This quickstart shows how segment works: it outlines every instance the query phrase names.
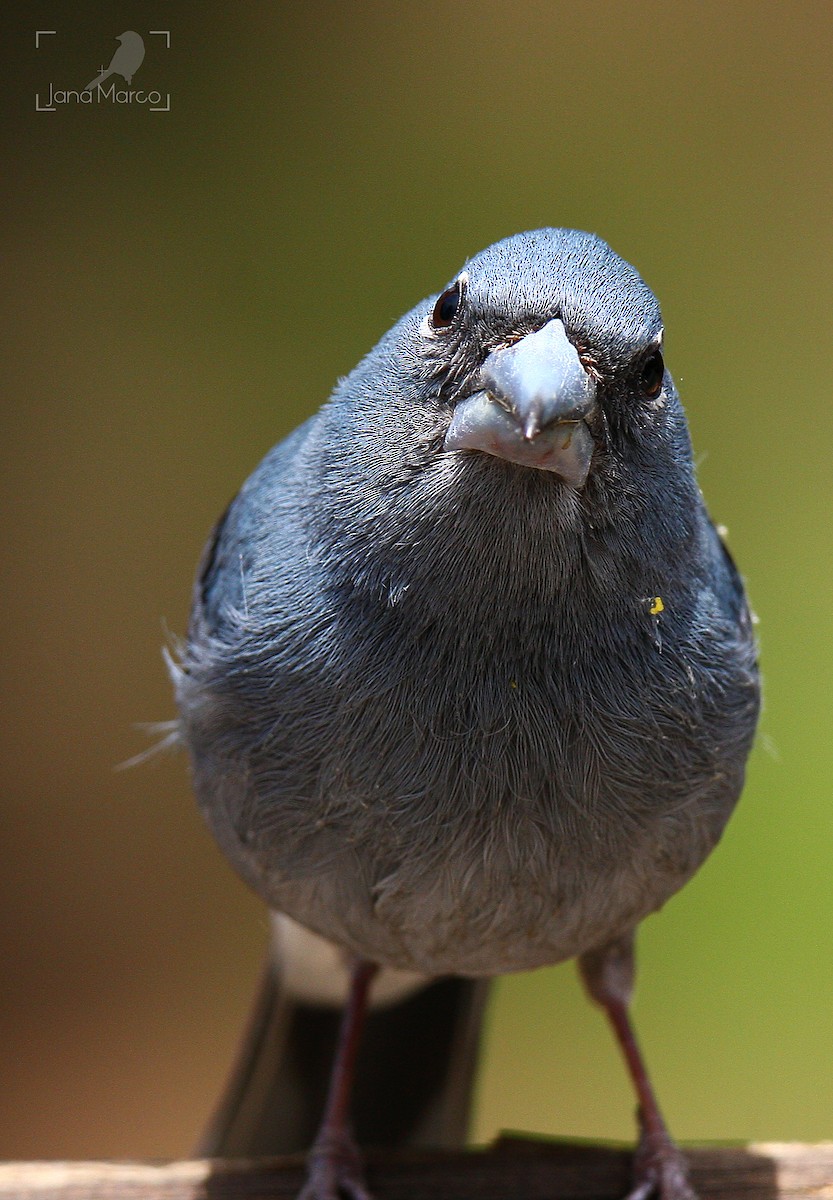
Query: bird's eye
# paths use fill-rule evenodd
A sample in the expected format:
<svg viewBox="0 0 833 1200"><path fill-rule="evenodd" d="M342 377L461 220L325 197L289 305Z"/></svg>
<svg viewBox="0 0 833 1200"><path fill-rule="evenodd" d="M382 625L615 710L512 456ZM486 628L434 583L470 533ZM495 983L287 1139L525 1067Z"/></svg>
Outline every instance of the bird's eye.
<svg viewBox="0 0 833 1200"><path fill-rule="evenodd" d="M657 349L649 354L642 366L640 378L640 386L643 393L646 397L652 399L658 396L662 388L664 376L664 360L661 352Z"/></svg>
<svg viewBox="0 0 833 1200"><path fill-rule="evenodd" d="M432 326L438 330L448 329L452 324L460 306L461 298L461 284L459 280L440 295L434 307L431 319Z"/></svg>

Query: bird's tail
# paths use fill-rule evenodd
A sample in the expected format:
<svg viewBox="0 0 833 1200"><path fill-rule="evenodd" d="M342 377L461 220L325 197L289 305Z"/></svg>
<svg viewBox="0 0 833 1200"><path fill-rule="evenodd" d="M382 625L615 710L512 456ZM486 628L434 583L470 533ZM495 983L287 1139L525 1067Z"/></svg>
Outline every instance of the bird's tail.
<svg viewBox="0 0 833 1200"><path fill-rule="evenodd" d="M481 1024L489 982L452 978L411 981L407 994L371 1007L364 1027L353 1092L352 1125L358 1144L379 1147L413 1145L450 1146L463 1144L466 1138ZM288 958L278 939L269 956L238 1055L218 1105L196 1151L206 1157L254 1157L290 1153L310 1148L321 1119L340 1021L340 1007L321 1002L319 948L312 945L311 975L318 974L307 997L297 981L304 964L295 944ZM381 973L377 991L385 991L385 972ZM337 986L346 988L346 969Z"/></svg>
<svg viewBox="0 0 833 1200"><path fill-rule="evenodd" d="M110 69L107 69L99 74L94 80L87 84L83 90L85 91L92 90L98 86L114 72Z"/></svg>

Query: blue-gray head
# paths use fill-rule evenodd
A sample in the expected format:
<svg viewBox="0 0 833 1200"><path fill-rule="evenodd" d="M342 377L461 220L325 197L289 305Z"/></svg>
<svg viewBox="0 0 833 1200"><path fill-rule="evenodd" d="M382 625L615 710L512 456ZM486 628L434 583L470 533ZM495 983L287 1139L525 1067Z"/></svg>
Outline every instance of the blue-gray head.
<svg viewBox="0 0 833 1200"><path fill-rule="evenodd" d="M657 300L637 272L595 235L571 230L548 228L509 237L470 259L442 292L417 305L386 336L334 395L343 451L359 460L389 494L399 464L409 479L417 469L434 493L444 486L479 493L501 487L544 497L562 513L577 514L579 501L592 526L603 525L626 493L637 499L649 492L666 509L673 491L694 489L689 439L682 408L662 357L663 327Z"/></svg>
<svg viewBox="0 0 833 1200"><path fill-rule="evenodd" d="M546 229L505 239L471 260L423 316L420 329L435 355L453 365L449 375L466 383L457 393L443 448L450 451L477 450L529 467L551 471L577 489L585 483L597 445L608 436L611 425L627 424L629 414L637 423L663 404L662 324L656 300L636 272L598 238L574 231Z"/></svg>
<svg viewBox="0 0 833 1200"><path fill-rule="evenodd" d="M429 297L400 320L337 389L318 426L314 445L322 460L320 502L326 514L319 524L342 550L348 542L360 558L370 544L386 543L386 562L406 558L409 572L420 557L475 582L484 562L495 558L497 571L519 580L536 564L540 574L566 581L592 550L593 562L617 562L616 579L627 573L631 553L661 559L685 545L704 513L693 473L691 448L682 407L662 356L662 319L656 299L636 271L593 234L548 228L509 237L470 259L440 294ZM466 524L466 538L449 537L449 525Z"/></svg>

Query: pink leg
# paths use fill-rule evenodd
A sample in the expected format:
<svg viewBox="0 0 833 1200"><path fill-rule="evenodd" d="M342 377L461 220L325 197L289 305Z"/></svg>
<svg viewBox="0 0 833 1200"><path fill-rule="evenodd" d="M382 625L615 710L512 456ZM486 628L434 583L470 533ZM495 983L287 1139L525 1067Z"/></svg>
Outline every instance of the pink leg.
<svg viewBox="0 0 833 1200"><path fill-rule="evenodd" d="M375 964L360 959L354 966L349 996L344 1011L323 1119L308 1158L308 1176L297 1200L371 1200L365 1184L361 1159L350 1129L349 1108L356 1056L366 1013L369 986L378 968Z"/></svg>
<svg viewBox="0 0 833 1200"><path fill-rule="evenodd" d="M698 1200L690 1184L685 1159L671 1137L661 1113L630 1019L629 1008L635 971L633 934L629 934L579 958L579 969L589 995L606 1011L624 1055L637 1094L640 1138L634 1160L634 1187L625 1200Z"/></svg>

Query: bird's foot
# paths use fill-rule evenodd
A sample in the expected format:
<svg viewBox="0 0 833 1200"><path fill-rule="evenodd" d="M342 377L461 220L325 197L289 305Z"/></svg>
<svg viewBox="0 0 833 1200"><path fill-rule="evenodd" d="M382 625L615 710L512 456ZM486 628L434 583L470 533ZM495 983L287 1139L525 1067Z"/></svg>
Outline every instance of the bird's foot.
<svg viewBox="0 0 833 1200"><path fill-rule="evenodd" d="M633 1170L633 1187L625 1200L699 1200L690 1183L688 1167L683 1154L667 1133L649 1134L643 1131L634 1157Z"/></svg>
<svg viewBox="0 0 833 1200"><path fill-rule="evenodd" d="M298 1196L298 1200L373 1200L366 1186L360 1154L353 1140L345 1133L319 1135L308 1157L307 1181Z"/></svg>

